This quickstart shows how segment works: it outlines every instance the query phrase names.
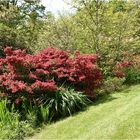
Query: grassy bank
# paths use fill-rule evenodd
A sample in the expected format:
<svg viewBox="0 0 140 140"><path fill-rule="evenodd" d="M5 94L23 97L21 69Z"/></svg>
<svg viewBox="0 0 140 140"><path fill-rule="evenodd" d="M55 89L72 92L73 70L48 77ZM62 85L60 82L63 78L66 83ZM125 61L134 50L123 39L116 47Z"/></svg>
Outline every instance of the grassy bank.
<svg viewBox="0 0 140 140"><path fill-rule="evenodd" d="M29 139L47 139L45 140L51 139L64 140L68 139L75 140L82 140L103 139L129 139L140 138L140 119L139 121L140 112L139 107L140 109L140 85L138 85L129 88L121 92L117 93L115 93L107 97L104 97L97 102L93 105L89 107L86 111L80 113L74 116L50 125L45 127L42 131L31 138Z"/></svg>

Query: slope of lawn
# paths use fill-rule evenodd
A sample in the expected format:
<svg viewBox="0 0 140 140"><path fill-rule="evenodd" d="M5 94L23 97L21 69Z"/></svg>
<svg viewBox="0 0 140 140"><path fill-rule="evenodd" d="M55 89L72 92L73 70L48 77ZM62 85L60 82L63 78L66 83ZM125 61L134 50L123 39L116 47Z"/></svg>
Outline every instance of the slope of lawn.
<svg viewBox="0 0 140 140"><path fill-rule="evenodd" d="M58 140L83 140L104 139L129 139L140 138L140 85L136 85L129 88L121 92L115 93L107 97L104 97L88 108L88 109L73 116L50 125L46 126L42 131L31 138L29 139Z"/></svg>

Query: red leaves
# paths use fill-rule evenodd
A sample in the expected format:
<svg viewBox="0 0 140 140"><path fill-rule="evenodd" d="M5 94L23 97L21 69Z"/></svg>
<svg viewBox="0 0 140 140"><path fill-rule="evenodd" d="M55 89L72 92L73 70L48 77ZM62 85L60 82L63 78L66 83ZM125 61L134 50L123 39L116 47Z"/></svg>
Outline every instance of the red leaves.
<svg viewBox="0 0 140 140"><path fill-rule="evenodd" d="M133 65L133 62L128 61L124 61L122 62L121 62L116 65L116 67L121 68L127 68Z"/></svg>
<svg viewBox="0 0 140 140"><path fill-rule="evenodd" d="M5 49L6 57L5 59L0 59L0 67L1 71L0 78L1 91L5 93L13 93L19 96L36 95L36 99L37 98L41 95L35 90L42 92L40 93L45 94L48 92L55 92L59 90L58 86L64 83L64 82L70 84L74 85L77 90L85 91L87 94L92 93L95 87L99 86L102 81L102 75L100 69L97 67L96 62L97 56L95 55L83 55L78 52L75 52L75 56L71 59L69 52L61 50L58 50L54 48L48 48L42 51L41 51L35 55L26 54L24 50L13 50L9 47Z"/></svg>
<svg viewBox="0 0 140 140"><path fill-rule="evenodd" d="M121 78L125 77L125 73L123 72L118 72L120 71L116 72L115 71L115 76L119 78Z"/></svg>
<svg viewBox="0 0 140 140"><path fill-rule="evenodd" d="M38 89L42 91L47 91L56 92L58 90L57 86L56 86L54 81L52 81L42 82L37 80L36 82L31 85L32 89Z"/></svg>
<svg viewBox="0 0 140 140"><path fill-rule="evenodd" d="M89 95L89 94L93 93L93 89L96 87L98 87L101 83L103 78L100 70L97 66L98 65L94 64L96 60L96 56L92 55L80 55L80 54L74 58L73 63L73 67L70 74L69 80L74 82L76 85L81 86L82 86L83 90Z"/></svg>
<svg viewBox="0 0 140 140"><path fill-rule="evenodd" d="M26 90L26 84L24 82L20 81L9 81L12 82L7 86L9 86L9 90L10 88L13 94L14 93Z"/></svg>
<svg viewBox="0 0 140 140"><path fill-rule="evenodd" d="M130 61L125 61L127 60L120 62L116 64L117 65L113 68L113 72L116 77L121 78L125 77L125 74L127 70L134 66L134 62Z"/></svg>

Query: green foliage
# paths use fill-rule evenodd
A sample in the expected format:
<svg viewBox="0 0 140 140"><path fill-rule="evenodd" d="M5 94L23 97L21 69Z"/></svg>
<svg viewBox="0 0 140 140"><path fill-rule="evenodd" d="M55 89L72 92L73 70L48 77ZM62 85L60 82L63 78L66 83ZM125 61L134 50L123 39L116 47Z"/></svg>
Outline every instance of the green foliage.
<svg viewBox="0 0 140 140"><path fill-rule="evenodd" d="M128 84L136 84L140 83L140 70L137 68L132 68L128 69L125 73L125 80L126 78L125 83Z"/></svg>
<svg viewBox="0 0 140 140"><path fill-rule="evenodd" d="M114 77L116 78L110 78L104 81L103 85L102 86L98 91L98 94L101 95L112 93L115 91L119 91L123 89L124 87L124 85L123 85L126 80L124 79L126 78L120 78Z"/></svg>
<svg viewBox="0 0 140 140"><path fill-rule="evenodd" d="M4 0L0 0L0 49L1 53L6 46L13 46L15 49L20 48L22 49L25 48L28 50L33 51L33 49L37 41L38 35L38 34L42 28L41 26L43 23L42 18L44 17L45 19L45 7L42 5L41 4L39 0L29 1L24 1L26 0L21 1L17 0L10 0L6 1Z"/></svg>
<svg viewBox="0 0 140 140"><path fill-rule="evenodd" d="M73 91L75 90L73 89L69 89L65 88L59 92L52 94L52 95L46 102L47 107L48 105L49 113L49 117L50 121L52 119L60 119L58 118L69 116L78 111L81 110L89 104L90 102L87 97L80 92Z"/></svg>
<svg viewBox="0 0 140 140"><path fill-rule="evenodd" d="M31 127L36 129L37 127L42 125L42 123L45 123L49 121L48 116L49 118L49 111L48 107L43 105L42 103L41 105L35 104L30 104L30 105L25 102L22 104L22 109L21 113L23 117L22 118L23 121L24 119L28 121L31 126Z"/></svg>
<svg viewBox="0 0 140 140"><path fill-rule="evenodd" d="M64 117L69 116L78 111L81 110L89 104L90 102L85 95L81 94L83 93L76 92L72 89L68 89L66 88L59 92L52 94L51 92L52 95L44 104L40 105L35 104L30 105L26 103L22 104L22 110L20 113L20 119L19 116L15 111L15 107L13 105L9 112L9 110L7 104L8 104L7 100L2 100L0 103L0 121L1 131L0 138L13 139L21 139L26 136L32 135L38 127L39 127L44 123Z"/></svg>
<svg viewBox="0 0 140 140"><path fill-rule="evenodd" d="M79 92L76 92L72 89L64 89L64 88L59 92L55 93L51 93L51 95L49 99L43 104L39 105L40 104L32 104L30 105L25 102L22 105L22 110L18 113L20 113L20 117L19 114L15 112L16 108L12 106L9 111L9 104L7 100L2 100L0 103L0 123L1 129L0 138L5 139L21 139L26 136L28 136L34 133L37 128L43 124L41 123L45 123L49 121L59 119L59 118L69 116L78 111L83 109L85 107L90 103L86 96Z"/></svg>
<svg viewBox="0 0 140 140"><path fill-rule="evenodd" d="M19 115L15 110L15 108L13 104L9 109L9 104L8 100L1 100L0 103L0 131L1 131L0 135L0 139L23 139L24 136L30 135L35 131L32 126L31 122L28 121L30 120L23 121L25 120L19 120Z"/></svg>
<svg viewBox="0 0 140 140"><path fill-rule="evenodd" d="M49 115L49 111L48 107L44 107L42 104L40 107L40 113L42 117L43 122L47 122L48 120Z"/></svg>
<svg viewBox="0 0 140 140"><path fill-rule="evenodd" d="M18 114L14 112L14 106L12 106L10 112L9 109L7 107L7 100L1 100L0 103L0 132L1 130L0 137L2 139L9 139L14 137L18 135Z"/></svg>
<svg viewBox="0 0 140 140"><path fill-rule="evenodd" d="M71 5L75 8L76 13L72 15L71 14L67 15L64 14L60 15L58 19L55 19L52 14L46 22L45 20L44 28L43 32L40 33L38 41L42 48L46 47L46 44L49 45L57 46L61 48L65 49L69 48L72 52L77 49L84 53L96 53L100 55L100 60L99 64L103 67L103 71L107 71L108 74L111 69L110 62L112 60L111 65L115 65L117 61L121 59L121 56L124 51L129 51L139 53L140 49L139 27L139 23L140 16L139 18L140 5L138 0L137 2L138 4L131 0L127 1L120 1L114 0L106 1L96 0L98 1L90 0L73 0ZM36 48L39 49L41 48Z"/></svg>
<svg viewBox="0 0 140 140"><path fill-rule="evenodd" d="M0 103L0 122L4 125L5 123L5 126L7 122L10 123L12 123L12 121L14 117L14 116L12 118L12 112L13 114L14 115L14 107L12 104L11 111L9 111L9 109L7 107L7 100L1 100ZM15 116L16 121L18 119L16 115Z"/></svg>

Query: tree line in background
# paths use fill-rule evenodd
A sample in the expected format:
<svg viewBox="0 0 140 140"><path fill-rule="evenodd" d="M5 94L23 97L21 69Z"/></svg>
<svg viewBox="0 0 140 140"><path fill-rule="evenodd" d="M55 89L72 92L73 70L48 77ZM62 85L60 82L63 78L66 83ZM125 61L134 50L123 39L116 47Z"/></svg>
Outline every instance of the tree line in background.
<svg viewBox="0 0 140 140"><path fill-rule="evenodd" d="M138 45L140 31L139 26L139 17L140 19L139 10L139 0L128 0L130 1L122 0L112 0L108 1L102 0L73 0L71 4L77 10L75 14L71 15L66 15L62 14L56 19L53 14L49 12L45 12L45 7L41 4L39 0L27 1L29 0L0 0L0 8L1 42L1 46L7 46L5 45L16 46L31 47L33 51L35 46L37 48L37 40L41 43L40 45L43 49L48 45L52 45L60 47L65 49L69 49L72 51L76 49L81 49L84 53L86 52L90 53L95 52L99 54L105 54L110 50L119 50L123 45L126 50L128 44L132 46L134 50ZM11 41L15 40L15 42Z"/></svg>
<svg viewBox="0 0 140 140"><path fill-rule="evenodd" d="M108 1L100 0L72 0L71 6L76 9L76 13L72 15L60 15L59 19L55 20L52 15L49 22L45 23L44 27L46 28L45 32L41 34L40 38L44 44L38 46L46 47L46 44L51 45L57 46L63 49L68 49L72 52L77 49L84 53L97 53L100 57L100 65L106 67L110 69L114 66L117 61L121 60L123 55L124 51L128 51L134 53L139 53L140 49L140 9L140 1L128 0L130 1L122 0L112 0Z"/></svg>
<svg viewBox="0 0 140 140"><path fill-rule="evenodd" d="M129 51L136 53L140 53L140 0L107 0L109 1L101 0L73 0L69 3L75 12L72 14L60 14L57 19L51 12L46 11L44 6L41 4L40 0L35 0L31 1L25 0L0 0L0 40L1 52L3 55L3 48L7 46L12 46L15 48L27 48L31 52L35 52L44 48L48 46L54 46L65 50L69 49L72 53L75 50L79 50L83 53L97 53L100 57L100 65L107 67L111 70L111 66L114 66L116 62L122 59L122 55L124 51Z"/></svg>

